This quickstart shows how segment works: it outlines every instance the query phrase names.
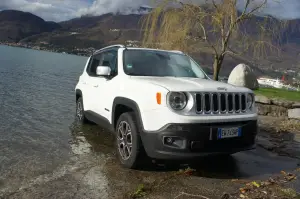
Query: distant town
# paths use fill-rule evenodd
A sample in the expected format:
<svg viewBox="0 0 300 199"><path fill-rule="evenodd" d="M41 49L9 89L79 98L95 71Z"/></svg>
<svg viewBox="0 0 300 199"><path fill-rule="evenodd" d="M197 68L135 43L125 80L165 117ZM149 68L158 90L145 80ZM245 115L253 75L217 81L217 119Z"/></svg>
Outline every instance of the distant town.
<svg viewBox="0 0 300 199"><path fill-rule="evenodd" d="M32 49L37 50L41 50L51 52L61 53L78 55L79 56L88 56L92 54L96 49L92 47L86 48L79 48L75 47L72 49L67 49L63 47L60 47L54 46L46 42L40 42L40 45L33 44L27 43L19 43L21 42L16 43L12 42L1 42L0 40L0 45L4 45L18 47ZM138 41L134 41L128 40L127 42L126 40L126 45L132 47L139 47L138 43L140 43Z"/></svg>
<svg viewBox="0 0 300 199"><path fill-rule="evenodd" d="M4 45L18 47L32 49L37 50L41 50L51 52L63 53L68 54L72 54L80 56L89 56L92 52L96 50L96 49L91 47L89 48L75 48L71 50L68 50L62 47L57 47L49 45L47 43L43 43L41 44L45 44L40 46L28 44L26 43L21 43L5 42L1 42L0 40L0 45Z"/></svg>
<svg viewBox="0 0 300 199"><path fill-rule="evenodd" d="M279 72L283 74L282 77L277 78L265 77L258 77L258 83L259 83L261 87L270 87L281 88L291 90L300 91L300 71L289 70L285 70L279 71L277 68L276 72ZM61 47L54 46L46 42L40 42L40 45L37 45L25 43L1 42L0 40L0 45L5 45L9 46L25 48L37 50L41 50L45 51L52 52L67 54L71 54L81 56L90 56L96 49L92 47L86 48L80 48L74 47L72 50ZM138 41L134 41L128 40L130 41L126 41L126 45L129 46L135 47L139 47ZM286 75L290 75L294 73L293 77L294 76L289 82L285 81L284 76ZM227 82L227 77L219 77L220 81Z"/></svg>

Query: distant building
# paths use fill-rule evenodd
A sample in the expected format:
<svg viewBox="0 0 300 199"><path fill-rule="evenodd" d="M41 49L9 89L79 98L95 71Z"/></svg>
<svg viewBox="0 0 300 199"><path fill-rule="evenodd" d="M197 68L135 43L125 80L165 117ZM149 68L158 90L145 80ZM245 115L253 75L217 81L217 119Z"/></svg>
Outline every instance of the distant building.
<svg viewBox="0 0 300 199"><path fill-rule="evenodd" d="M284 85L283 80L279 80L278 78L276 79L269 78L263 77L261 77L257 79L258 83L263 86L268 86L278 88L282 88L286 85Z"/></svg>
<svg viewBox="0 0 300 199"><path fill-rule="evenodd" d="M257 79L260 86L261 87L270 87L282 89L292 90L296 91L300 91L299 86L295 87L295 86L289 84L285 84L285 82L284 75L282 79L278 79L278 78L276 79L264 77L261 77Z"/></svg>

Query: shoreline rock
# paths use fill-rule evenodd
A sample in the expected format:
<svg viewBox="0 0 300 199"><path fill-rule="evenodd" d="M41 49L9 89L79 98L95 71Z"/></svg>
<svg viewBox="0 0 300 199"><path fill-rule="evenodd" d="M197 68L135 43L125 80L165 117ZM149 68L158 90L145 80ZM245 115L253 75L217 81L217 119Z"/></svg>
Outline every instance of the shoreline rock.
<svg viewBox="0 0 300 199"><path fill-rule="evenodd" d="M288 109L288 115L289 119L296 119L300 120L300 108L295 108L293 109Z"/></svg>
<svg viewBox="0 0 300 199"><path fill-rule="evenodd" d="M288 118L289 119L295 119L300 120L300 103L298 102L281 99L275 98L271 99L265 96L260 95L256 95L255 97L255 101L257 109L259 115L272 116L283 116Z"/></svg>

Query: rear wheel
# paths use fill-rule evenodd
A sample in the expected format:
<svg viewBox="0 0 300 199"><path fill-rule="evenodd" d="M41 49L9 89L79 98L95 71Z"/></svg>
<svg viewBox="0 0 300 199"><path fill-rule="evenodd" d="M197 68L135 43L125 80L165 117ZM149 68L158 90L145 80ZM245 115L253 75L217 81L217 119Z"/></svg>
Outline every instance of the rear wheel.
<svg viewBox="0 0 300 199"><path fill-rule="evenodd" d="M143 151L144 151L141 139L137 129L136 120L134 114L131 112L126 112L128 113L124 113L119 117L116 128L116 141L117 155L120 162L123 167L133 169L137 168L140 164L146 155Z"/></svg>
<svg viewBox="0 0 300 199"><path fill-rule="evenodd" d="M84 124L89 122L88 121L85 116L84 111L84 109L82 97L79 97L77 101L76 102L76 119L80 124Z"/></svg>

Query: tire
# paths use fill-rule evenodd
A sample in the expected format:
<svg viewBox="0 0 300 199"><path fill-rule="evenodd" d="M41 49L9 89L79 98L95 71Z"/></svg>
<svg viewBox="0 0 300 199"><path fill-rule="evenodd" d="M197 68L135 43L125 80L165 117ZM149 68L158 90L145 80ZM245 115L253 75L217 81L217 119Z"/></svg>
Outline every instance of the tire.
<svg viewBox="0 0 300 199"><path fill-rule="evenodd" d="M117 152L118 159L121 165L126 168L130 169L134 169L138 168L146 156L146 155L143 148L141 139L139 133L137 129L137 125L135 116L133 112L126 112L128 113L123 113L119 118L117 122L116 131L116 139L115 143Z"/></svg>
<svg viewBox="0 0 300 199"><path fill-rule="evenodd" d="M89 122L85 116L84 111L83 101L82 97L79 97L77 101L76 102L76 121L81 124L85 124L89 123Z"/></svg>

